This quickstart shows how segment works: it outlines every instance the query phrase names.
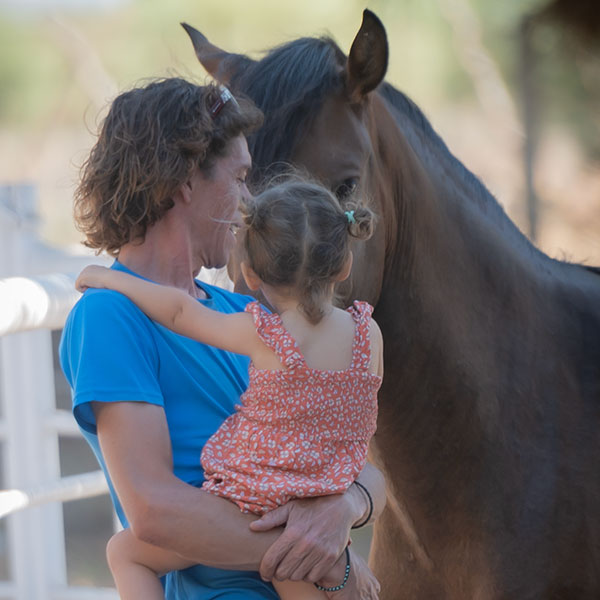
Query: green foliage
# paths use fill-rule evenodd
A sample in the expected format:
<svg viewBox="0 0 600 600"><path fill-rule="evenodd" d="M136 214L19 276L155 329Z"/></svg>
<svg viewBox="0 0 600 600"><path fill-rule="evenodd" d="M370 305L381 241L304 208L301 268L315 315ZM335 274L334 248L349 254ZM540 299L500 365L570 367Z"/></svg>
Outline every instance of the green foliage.
<svg viewBox="0 0 600 600"><path fill-rule="evenodd" d="M348 50L359 24L364 3L353 0L305 0L300 3L285 3L272 0L255 0L250 7L247 0L225 0L209 3L192 0L132 0L110 10L67 12L42 17L0 13L0 126L33 131L48 124L79 125L109 99L110 94L129 87L143 78L176 73L202 80L207 76L195 60L187 37L179 26L179 21L187 21L203 31L215 43L231 51L255 54L274 45L302 35L318 35L331 32L344 51ZM457 53L457 40L448 19L441 8L442 2L423 2L419 0L373 0L368 5L384 22L389 36L391 57L388 79L404 91L428 111L442 104L467 101L473 94L473 82ZM591 146L600 136L590 120L590 93L600 93L597 70L573 66L574 56L566 50L559 27L547 26L536 32L535 43L539 53L538 75L547 118L562 120L579 131ZM484 46L496 62L514 96L518 100L519 26L524 16L540 9L548 0L462 0L475 14L482 29ZM112 90L92 92L86 77L94 77L94 68L112 83Z"/></svg>
<svg viewBox="0 0 600 600"><path fill-rule="evenodd" d="M66 83L66 71L64 62L59 53L53 51L51 44L44 37L42 28L38 26L27 27L23 24L12 24L0 19L0 37L4 46L0 59L0 119L2 123L13 122L19 123L30 122L34 127L39 125L47 113L49 106L56 106L60 103L61 89Z"/></svg>

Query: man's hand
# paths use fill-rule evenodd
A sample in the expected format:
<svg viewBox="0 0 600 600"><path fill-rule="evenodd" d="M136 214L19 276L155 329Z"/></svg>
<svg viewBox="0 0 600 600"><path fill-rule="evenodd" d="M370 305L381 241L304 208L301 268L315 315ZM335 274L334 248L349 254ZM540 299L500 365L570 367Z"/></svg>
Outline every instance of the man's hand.
<svg viewBox="0 0 600 600"><path fill-rule="evenodd" d="M253 531L266 531L278 526L285 525L283 533L264 555L260 567L260 573L264 580L303 580L315 583L322 579L332 568L343 552L348 542L350 528L365 512L365 501L358 491L353 490L354 486L345 493L308 499L293 500L271 511L250 525Z"/></svg>

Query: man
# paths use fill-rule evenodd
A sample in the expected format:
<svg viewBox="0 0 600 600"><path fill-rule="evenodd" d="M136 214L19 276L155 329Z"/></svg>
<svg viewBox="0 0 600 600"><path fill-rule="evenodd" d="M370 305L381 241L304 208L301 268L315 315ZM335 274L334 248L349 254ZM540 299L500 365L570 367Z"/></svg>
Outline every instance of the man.
<svg viewBox="0 0 600 600"><path fill-rule="evenodd" d="M259 519L241 513L234 504L202 491L201 447L233 409L247 383L248 359L194 342L155 324L121 294L107 290L89 290L73 309L66 324L61 345L61 364L73 391L74 415L109 479L113 501L123 524L140 540L177 552L199 565L166 577L167 599L194 598L277 598L271 586L256 573L259 567L263 578L321 580L344 550L350 527L370 513L368 498L355 484L343 495L291 502ZM195 280L201 268L223 267L234 245L239 202L249 194L245 181L252 162L244 135L260 125L263 116L253 105L216 86L197 86L174 77L123 93L114 101L84 168L75 201L76 220L88 246L116 257L113 267L159 283L178 287L215 310L241 312L250 299ZM367 466L360 481L372 493L377 514L383 503L383 481L377 470ZM351 579L343 597L352 598L352 587L361 583Z"/></svg>

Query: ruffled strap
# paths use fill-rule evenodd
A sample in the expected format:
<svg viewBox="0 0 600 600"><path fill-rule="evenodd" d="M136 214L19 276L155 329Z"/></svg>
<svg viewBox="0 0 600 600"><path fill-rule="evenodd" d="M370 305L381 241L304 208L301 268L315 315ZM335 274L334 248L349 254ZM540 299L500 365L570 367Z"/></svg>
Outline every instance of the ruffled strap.
<svg viewBox="0 0 600 600"><path fill-rule="evenodd" d="M253 301L246 305L245 311L252 315L258 336L277 356L284 366L291 368L304 360L294 339L284 327L280 317L277 313L269 313L262 307L258 301Z"/></svg>
<svg viewBox="0 0 600 600"><path fill-rule="evenodd" d="M352 355L353 353L352 366L353 368L369 370L371 361L370 327L373 308L369 303L362 301L355 300L351 306L347 309L353 317L356 324Z"/></svg>

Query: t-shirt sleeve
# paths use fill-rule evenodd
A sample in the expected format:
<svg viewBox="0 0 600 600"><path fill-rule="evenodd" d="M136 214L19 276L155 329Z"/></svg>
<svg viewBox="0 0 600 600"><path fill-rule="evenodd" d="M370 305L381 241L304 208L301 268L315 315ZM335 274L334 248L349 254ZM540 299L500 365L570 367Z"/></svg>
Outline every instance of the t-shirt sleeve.
<svg viewBox="0 0 600 600"><path fill-rule="evenodd" d="M91 402L109 402L130 401L143 402L164 406L164 402L158 379L159 359L151 328L151 322L133 303L117 292L105 290L89 290L73 309L66 324L61 351L61 361L65 375L73 391L73 413L80 427L91 433L96 434L96 424Z"/></svg>

